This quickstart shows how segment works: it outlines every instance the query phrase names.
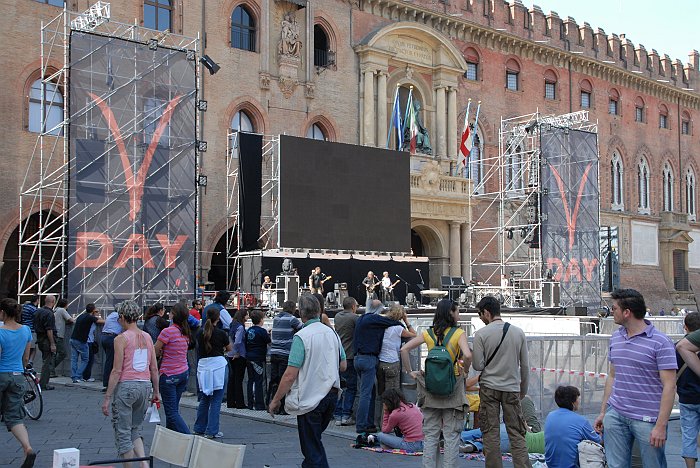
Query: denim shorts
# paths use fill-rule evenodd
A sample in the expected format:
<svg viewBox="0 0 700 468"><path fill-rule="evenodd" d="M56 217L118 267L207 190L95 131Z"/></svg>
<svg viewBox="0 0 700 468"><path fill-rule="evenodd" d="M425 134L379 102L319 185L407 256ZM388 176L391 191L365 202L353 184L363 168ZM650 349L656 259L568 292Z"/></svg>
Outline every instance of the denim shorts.
<svg viewBox="0 0 700 468"><path fill-rule="evenodd" d="M25 392L26 380L22 373L14 372L2 372L0 375L0 391L1 411L4 417L4 422L9 432L12 427L22 423L25 415L23 403L23 397Z"/></svg>

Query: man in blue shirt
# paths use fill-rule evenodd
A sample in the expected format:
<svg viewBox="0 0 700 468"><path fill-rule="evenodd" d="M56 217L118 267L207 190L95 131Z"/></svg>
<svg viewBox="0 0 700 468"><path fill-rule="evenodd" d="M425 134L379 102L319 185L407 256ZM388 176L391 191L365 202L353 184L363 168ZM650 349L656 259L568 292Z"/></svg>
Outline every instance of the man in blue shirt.
<svg viewBox="0 0 700 468"><path fill-rule="evenodd" d="M33 321L35 312L37 311L40 301L40 297L36 294L32 299L23 304L21 314L21 323L29 327L32 335L32 340L30 348L29 362L30 366L34 359L36 352L36 348L37 338Z"/></svg>
<svg viewBox="0 0 700 468"><path fill-rule="evenodd" d="M580 391L574 386L559 386L555 392L555 401L560 408L552 412L546 418L544 431L546 464L550 468L569 468L579 466L578 457L578 444L583 440L590 440L601 444L601 437L593 429L590 423L582 416L574 412L579 409L580 401Z"/></svg>

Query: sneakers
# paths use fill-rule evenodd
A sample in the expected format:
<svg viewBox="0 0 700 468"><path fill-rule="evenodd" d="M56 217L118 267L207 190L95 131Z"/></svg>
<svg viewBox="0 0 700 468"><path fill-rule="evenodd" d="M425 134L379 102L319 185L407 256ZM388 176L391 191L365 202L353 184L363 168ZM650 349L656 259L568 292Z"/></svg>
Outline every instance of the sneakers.
<svg viewBox="0 0 700 468"><path fill-rule="evenodd" d="M346 418L345 417L341 419L340 424L342 426L351 426L356 424L356 423L355 419L351 416Z"/></svg>
<svg viewBox="0 0 700 468"><path fill-rule="evenodd" d="M206 434L204 438L211 439L223 438L224 435L223 432L218 432L217 434L213 435Z"/></svg>
<svg viewBox="0 0 700 468"><path fill-rule="evenodd" d="M82 380L85 382L95 382L95 378L88 378L90 379Z"/></svg>
<svg viewBox="0 0 700 468"><path fill-rule="evenodd" d="M83 382L83 379L72 379L72 383L79 383Z"/></svg>

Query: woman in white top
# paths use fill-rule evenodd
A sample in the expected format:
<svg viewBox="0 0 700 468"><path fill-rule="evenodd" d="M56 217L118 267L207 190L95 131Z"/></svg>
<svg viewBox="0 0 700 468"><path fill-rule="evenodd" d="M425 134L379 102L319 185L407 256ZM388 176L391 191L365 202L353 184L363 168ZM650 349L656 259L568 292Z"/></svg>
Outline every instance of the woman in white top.
<svg viewBox="0 0 700 468"><path fill-rule="evenodd" d="M377 370L378 394L383 395L386 389L391 389L400 390L400 350L402 338L414 338L416 334L409 322L404 307L394 304L385 315L389 318L398 321L403 321L407 327L398 325L390 327L385 330L381 350L379 356L379 364Z"/></svg>

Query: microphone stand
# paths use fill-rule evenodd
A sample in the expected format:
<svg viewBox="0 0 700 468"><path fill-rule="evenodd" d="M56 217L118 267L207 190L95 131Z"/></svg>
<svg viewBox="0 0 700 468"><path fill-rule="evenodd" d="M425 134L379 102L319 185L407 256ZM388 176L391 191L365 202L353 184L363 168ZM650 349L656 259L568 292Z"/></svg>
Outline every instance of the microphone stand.
<svg viewBox="0 0 700 468"><path fill-rule="evenodd" d="M406 298L408 294L408 292L409 282L402 278L400 275L396 274L396 277L405 283L405 291L404 306L406 303Z"/></svg>
<svg viewBox="0 0 700 468"><path fill-rule="evenodd" d="M416 269L417 273L418 272L421 281L421 285L422 284L425 286L424 278L423 280L422 274L420 269Z"/></svg>

